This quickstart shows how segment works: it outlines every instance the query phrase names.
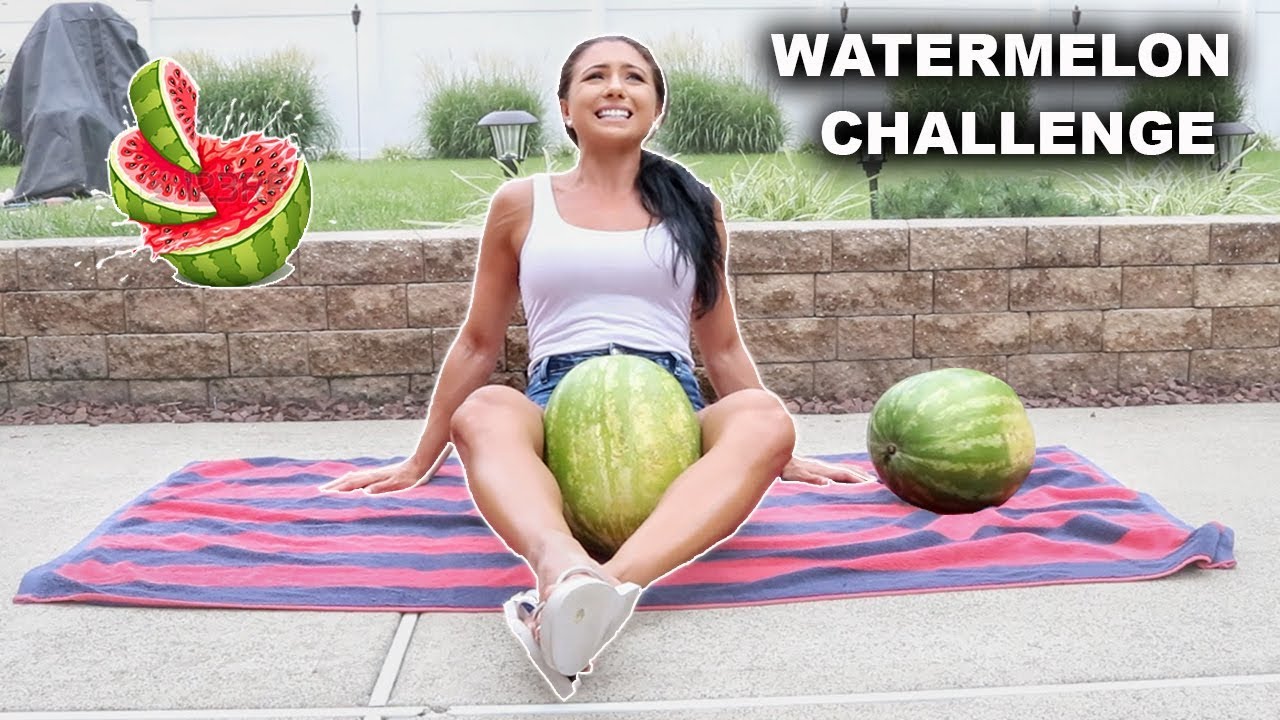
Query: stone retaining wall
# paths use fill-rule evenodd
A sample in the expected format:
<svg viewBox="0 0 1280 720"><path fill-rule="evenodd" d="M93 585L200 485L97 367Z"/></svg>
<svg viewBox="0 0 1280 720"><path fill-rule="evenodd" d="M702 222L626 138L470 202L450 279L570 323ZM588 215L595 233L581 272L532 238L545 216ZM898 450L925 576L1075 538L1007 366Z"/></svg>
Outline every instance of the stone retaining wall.
<svg viewBox="0 0 1280 720"><path fill-rule="evenodd" d="M932 368L961 364L993 372L1028 396L1174 380L1194 382L1280 382L1280 216L1249 217L734 224L731 268L742 331L769 387L788 397L872 398L900 378ZM313 401L323 398L382 401L425 395L467 309L478 231L309 234L293 259L298 270L281 285L256 289L194 289L175 282L167 265L136 255L112 256L133 244L129 238L0 242L0 408L72 401L125 402ZM522 313L516 315L494 380L522 387L526 348Z"/></svg>

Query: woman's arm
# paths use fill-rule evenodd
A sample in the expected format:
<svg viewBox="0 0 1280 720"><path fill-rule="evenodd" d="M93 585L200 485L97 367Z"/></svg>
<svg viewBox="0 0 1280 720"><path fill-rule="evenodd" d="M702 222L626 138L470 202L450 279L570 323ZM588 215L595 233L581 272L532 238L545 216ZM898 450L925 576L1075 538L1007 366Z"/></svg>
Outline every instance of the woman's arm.
<svg viewBox="0 0 1280 720"><path fill-rule="evenodd" d="M439 367L423 431L413 452L405 461L394 466L351 472L323 486L325 491L346 491L364 488L369 492L385 492L404 489L429 479L449 455L450 419L463 401L490 378L495 369L519 295L517 241L527 231L532 201L532 191L528 179L507 182L494 195L481 238L468 313L453 343Z"/></svg>
<svg viewBox="0 0 1280 720"><path fill-rule="evenodd" d="M503 184L493 199L480 244L469 309L461 328L438 370L425 427L418 445L408 462L415 469L424 474L433 469L447 455L451 416L466 398L490 378L495 369L519 295L518 281L517 234L528 225L531 191L526 182L514 181Z"/></svg>
<svg viewBox="0 0 1280 720"><path fill-rule="evenodd" d="M721 398L743 389L752 388L767 390L760 379L757 367L750 356L740 335L735 309L728 282L728 240L719 203L717 202L715 214L717 227L726 260L721 280L722 296L713 309L693 322L693 331L702 355L703 363L717 396ZM781 479L821 485L833 482L859 482L874 481L874 477L848 466L835 465L793 455L781 474Z"/></svg>
<svg viewBox="0 0 1280 720"><path fill-rule="evenodd" d="M765 389L756 367L745 346L740 334L728 277L729 242L720 205L717 200L715 211L716 227L725 256L725 262L719 279L721 295L713 308L700 318L693 320L692 328L708 377L718 396L723 397L745 388Z"/></svg>

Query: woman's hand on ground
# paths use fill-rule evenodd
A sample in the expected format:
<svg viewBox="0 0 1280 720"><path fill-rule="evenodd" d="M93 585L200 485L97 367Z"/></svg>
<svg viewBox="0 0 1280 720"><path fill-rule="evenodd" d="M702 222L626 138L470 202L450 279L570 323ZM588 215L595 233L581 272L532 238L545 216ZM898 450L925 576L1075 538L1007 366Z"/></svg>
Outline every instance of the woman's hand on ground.
<svg viewBox="0 0 1280 720"><path fill-rule="evenodd" d="M320 492L346 492L362 490L367 494L379 494L405 490L430 479L437 468L431 468L427 474L413 467L407 461L392 465L349 472L321 486Z"/></svg>
<svg viewBox="0 0 1280 720"><path fill-rule="evenodd" d="M816 485L826 485L832 482L851 483L875 482L876 478L867 474L860 469L842 465L836 465L812 459L793 456L781 473L782 481L797 482L803 482Z"/></svg>

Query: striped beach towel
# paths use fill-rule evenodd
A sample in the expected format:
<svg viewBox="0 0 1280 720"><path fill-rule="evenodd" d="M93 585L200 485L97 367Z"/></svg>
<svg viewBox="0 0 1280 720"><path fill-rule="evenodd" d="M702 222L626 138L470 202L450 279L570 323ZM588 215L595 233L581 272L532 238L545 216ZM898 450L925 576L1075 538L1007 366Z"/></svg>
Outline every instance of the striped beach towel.
<svg viewBox="0 0 1280 720"><path fill-rule="evenodd" d="M24 575L14 600L19 603L74 602L139 606L380 611L496 612L503 601L534 583L532 573L494 534L475 509L456 459L452 457L432 482L402 493L380 496L322 493L317 487L352 468L382 465L395 459L314 460L268 457L192 462L114 513L73 549ZM778 481L735 536L656 582L642 598L639 609L724 607L889 594L1159 578L1188 567L1233 568L1233 531L1215 521L1195 528L1171 515L1150 496L1131 490L1066 446L1039 448L1033 471L1018 493L1003 506L965 515L939 515L905 504L879 483L819 487ZM824 460L872 469L865 453L821 456Z"/></svg>

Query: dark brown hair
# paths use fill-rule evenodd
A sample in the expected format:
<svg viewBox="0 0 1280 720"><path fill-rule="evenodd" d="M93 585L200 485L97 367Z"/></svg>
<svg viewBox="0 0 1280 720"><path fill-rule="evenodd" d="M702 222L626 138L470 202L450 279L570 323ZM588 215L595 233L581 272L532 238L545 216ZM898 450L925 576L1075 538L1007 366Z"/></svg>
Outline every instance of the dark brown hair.
<svg viewBox="0 0 1280 720"><path fill-rule="evenodd" d="M665 222L674 239L680 260L692 265L696 274L697 315L703 315L718 302L724 257L716 226L715 211L715 197L710 188L695 177L682 165L652 151L643 150L636 182L645 209L652 216ZM577 45L568 56L562 67L557 94L561 100L567 100L574 69L581 55L594 44L607 41L621 41L633 47L649 64L654 79L659 115L666 109L667 92L665 75L647 47L630 37L619 35L605 35L588 39ZM577 131L566 125L565 130L574 144L578 145Z"/></svg>

